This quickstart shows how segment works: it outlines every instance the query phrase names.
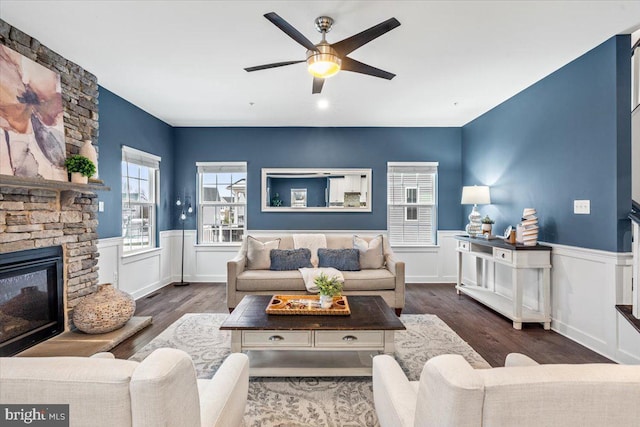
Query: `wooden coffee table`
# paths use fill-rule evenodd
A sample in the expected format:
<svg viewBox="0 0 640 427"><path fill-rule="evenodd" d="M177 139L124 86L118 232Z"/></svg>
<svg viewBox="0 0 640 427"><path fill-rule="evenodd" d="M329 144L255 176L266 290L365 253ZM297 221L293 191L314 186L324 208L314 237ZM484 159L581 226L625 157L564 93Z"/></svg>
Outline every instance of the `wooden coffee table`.
<svg viewBox="0 0 640 427"><path fill-rule="evenodd" d="M265 310L272 296L267 295L249 295L244 298L220 327L221 330L230 330L232 335L231 352L247 352L250 358L250 376L372 376L372 357L381 353L394 354L394 331L407 329L380 296L347 296L352 315L346 316L304 315L280 315L266 314Z"/></svg>

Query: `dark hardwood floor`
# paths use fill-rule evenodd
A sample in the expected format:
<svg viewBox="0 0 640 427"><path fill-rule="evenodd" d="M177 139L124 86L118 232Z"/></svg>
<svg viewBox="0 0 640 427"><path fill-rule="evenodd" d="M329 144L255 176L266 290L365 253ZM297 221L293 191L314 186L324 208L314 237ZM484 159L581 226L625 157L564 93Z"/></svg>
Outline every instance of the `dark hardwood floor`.
<svg viewBox="0 0 640 427"><path fill-rule="evenodd" d="M406 303L404 313L418 314L423 313L436 315L446 323L464 340L493 366L504 366L504 361L507 354L513 352L523 353L542 363L590 363L611 362L610 360L555 332L544 330L541 324L524 324L522 330L514 329L510 320L465 295L457 295L453 284L408 284L405 299Z"/></svg>
<svg viewBox="0 0 640 427"><path fill-rule="evenodd" d="M511 352L518 352L526 354L541 363L581 363L610 362L606 358L552 331L545 331L540 324L526 324L521 331L513 329L511 321L464 295L457 295L453 284L408 284L406 290L406 304L403 314L436 314L467 342L493 366L503 366L506 355ZM210 312L227 313L225 290L225 284L193 283L185 287L176 287L169 285L150 295L137 301L136 315L153 315L153 324L138 334L114 348L112 352L119 358L128 358L140 349L185 313Z"/></svg>

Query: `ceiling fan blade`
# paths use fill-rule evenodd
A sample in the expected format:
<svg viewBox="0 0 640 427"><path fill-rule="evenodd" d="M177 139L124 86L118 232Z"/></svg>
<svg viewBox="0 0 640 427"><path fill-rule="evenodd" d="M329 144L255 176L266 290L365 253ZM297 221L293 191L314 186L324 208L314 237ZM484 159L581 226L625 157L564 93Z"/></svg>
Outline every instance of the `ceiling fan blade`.
<svg viewBox="0 0 640 427"><path fill-rule="evenodd" d="M265 19L266 18L275 25L288 35L294 40L309 50L317 51L318 50L314 44L301 33L290 24L273 11L264 15Z"/></svg>
<svg viewBox="0 0 640 427"><path fill-rule="evenodd" d="M263 65L244 68L246 70L245 71L249 72L267 69L273 68L290 65L299 63L303 62L307 62L304 60L299 60L297 61L289 61L267 64Z"/></svg>
<svg viewBox="0 0 640 427"><path fill-rule="evenodd" d="M354 72L373 76L390 80L396 76L395 74L385 71L358 61L348 57L342 58L342 63L341 70Z"/></svg>
<svg viewBox="0 0 640 427"><path fill-rule="evenodd" d="M316 77L313 78L312 94L317 94L321 93L322 89L325 79Z"/></svg>
<svg viewBox="0 0 640 427"><path fill-rule="evenodd" d="M355 35L333 44L330 46L338 52L340 56L345 56L362 46L380 36L401 25L399 21L395 18L391 18L387 20Z"/></svg>

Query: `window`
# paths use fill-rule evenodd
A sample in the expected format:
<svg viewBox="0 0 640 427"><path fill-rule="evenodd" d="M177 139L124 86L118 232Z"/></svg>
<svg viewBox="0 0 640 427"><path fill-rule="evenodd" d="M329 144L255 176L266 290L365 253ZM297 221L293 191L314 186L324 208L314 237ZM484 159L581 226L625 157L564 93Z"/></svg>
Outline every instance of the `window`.
<svg viewBox="0 0 640 427"><path fill-rule="evenodd" d="M432 245L436 244L437 218L437 162L421 162L417 163L405 162L389 162L387 166L388 220L389 239L392 245L411 245L415 246Z"/></svg>
<svg viewBox="0 0 640 427"><path fill-rule="evenodd" d="M414 205L417 204L418 187L405 187L405 203ZM418 210L417 206L405 206L405 221L418 221Z"/></svg>
<svg viewBox="0 0 640 427"><path fill-rule="evenodd" d="M199 244L212 244L241 242L245 232L246 222L246 208L247 170L245 162L204 163L196 163L198 174L198 228Z"/></svg>
<svg viewBox="0 0 640 427"><path fill-rule="evenodd" d="M129 252L155 247L156 223L156 205L158 201L159 171L160 157L138 150L123 145L121 170L122 182L122 234L124 243L123 250Z"/></svg>

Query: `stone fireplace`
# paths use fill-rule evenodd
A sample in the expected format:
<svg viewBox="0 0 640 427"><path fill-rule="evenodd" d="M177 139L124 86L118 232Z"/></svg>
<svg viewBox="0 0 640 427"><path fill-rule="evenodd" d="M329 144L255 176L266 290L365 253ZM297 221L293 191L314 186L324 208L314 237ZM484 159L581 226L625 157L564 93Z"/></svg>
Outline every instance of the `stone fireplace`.
<svg viewBox="0 0 640 427"><path fill-rule="evenodd" d="M6 254L37 248L61 246L63 254L64 306L65 330L73 329L70 314L75 306L83 297L96 291L98 278L97 190L107 189L99 183L76 184L32 178L21 178L0 174L0 259ZM0 43L61 75L66 155L77 154L84 141L90 140L98 150L98 88L96 76L44 46L40 42L0 19ZM3 132L0 128L0 143L6 143Z"/></svg>
<svg viewBox="0 0 640 427"><path fill-rule="evenodd" d="M3 254L41 247L61 246L63 250L64 280L65 323L68 330L71 326L69 313L82 297L95 292L98 279L97 264L98 253L97 248L98 236L96 231L97 225L97 198L95 193L70 190L58 190L0 186L0 258Z"/></svg>

